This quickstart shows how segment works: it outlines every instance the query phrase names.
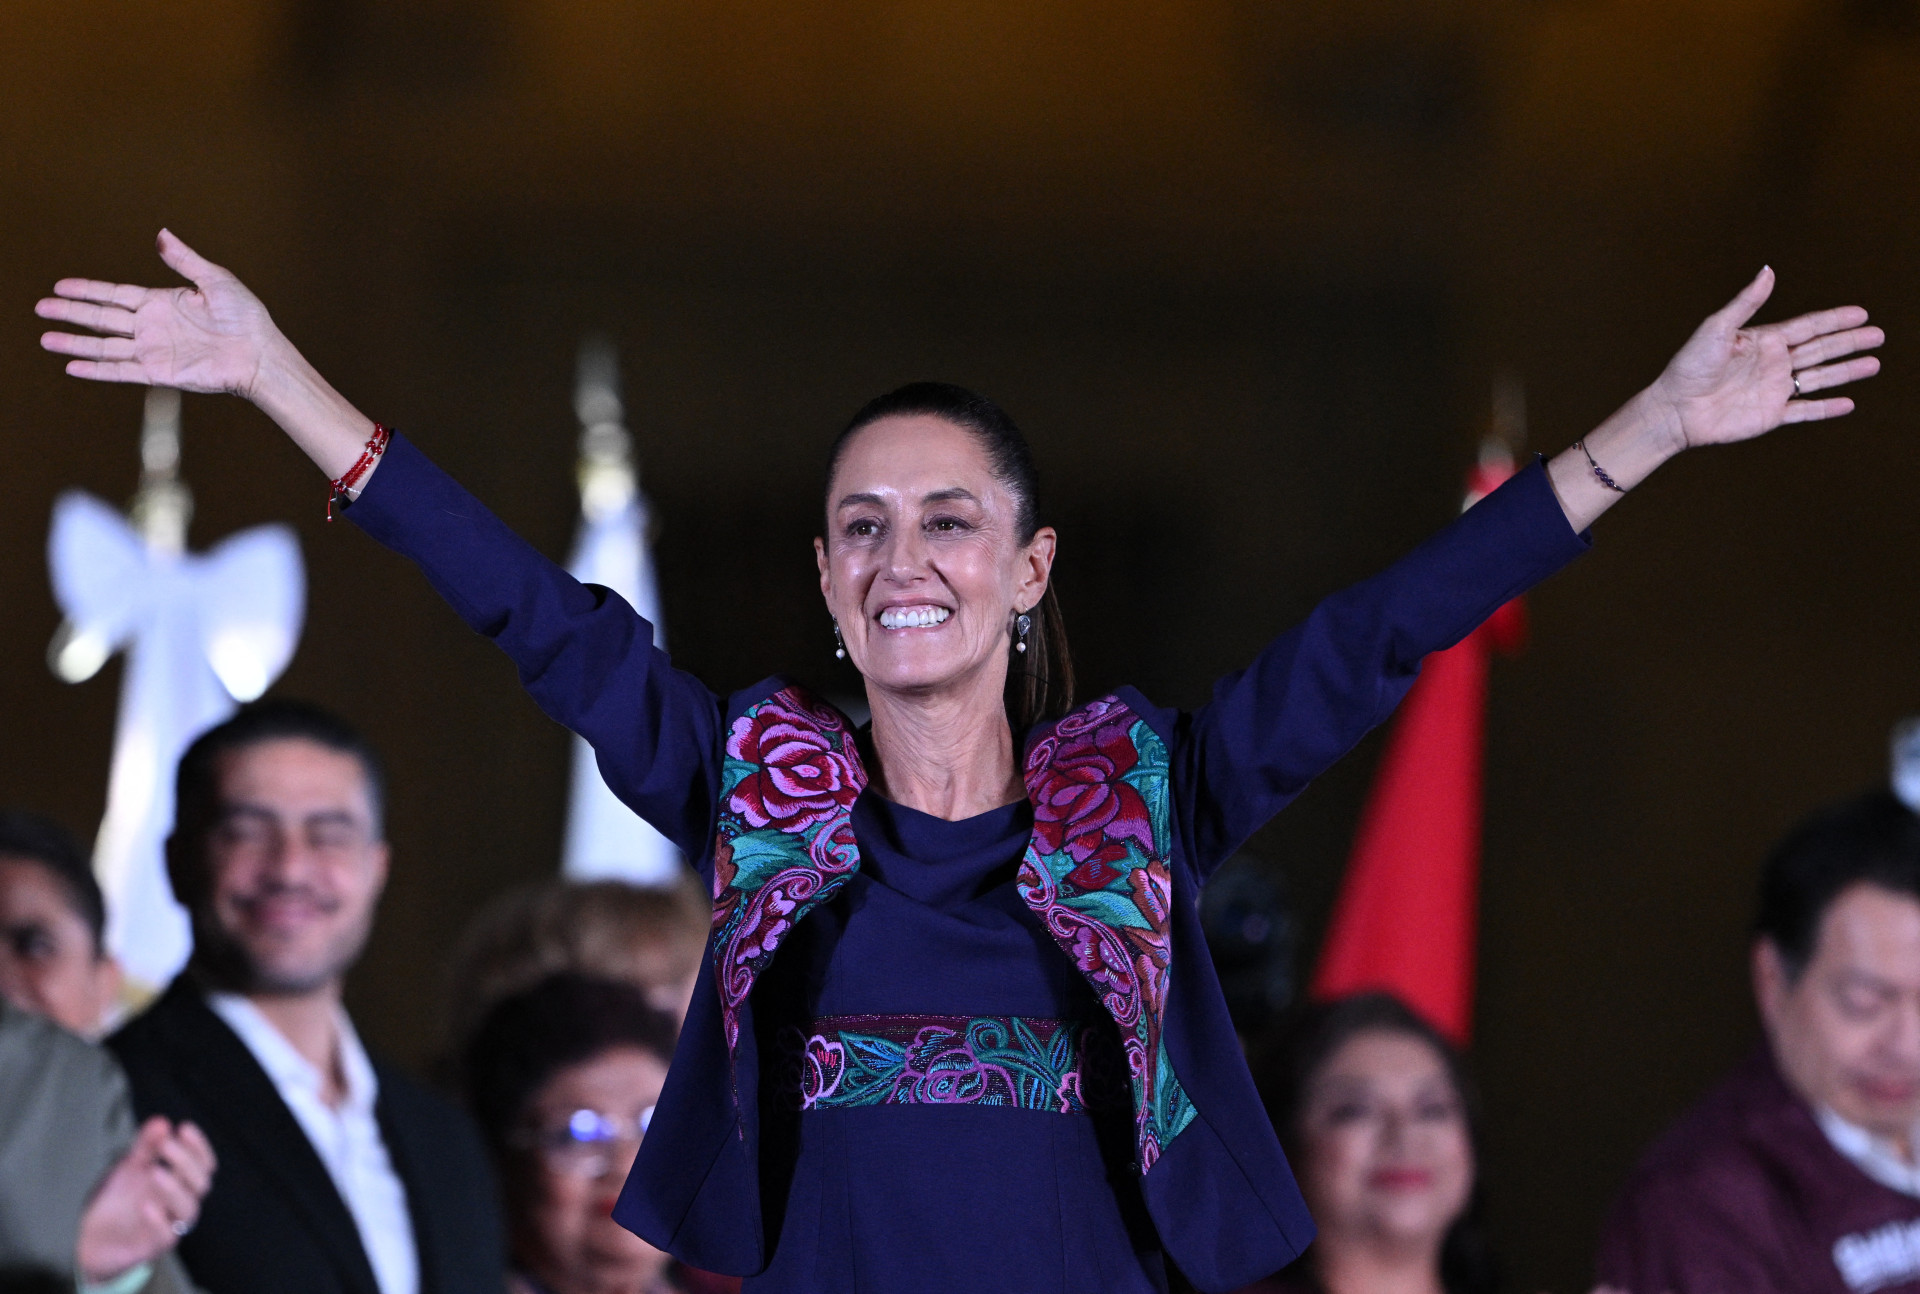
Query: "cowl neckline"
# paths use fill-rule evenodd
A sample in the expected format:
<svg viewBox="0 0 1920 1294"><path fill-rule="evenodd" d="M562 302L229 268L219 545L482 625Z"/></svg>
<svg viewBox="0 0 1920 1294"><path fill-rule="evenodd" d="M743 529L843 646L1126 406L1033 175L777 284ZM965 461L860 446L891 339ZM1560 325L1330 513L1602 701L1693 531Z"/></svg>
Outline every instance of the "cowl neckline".
<svg viewBox="0 0 1920 1294"><path fill-rule="evenodd" d="M853 812L855 832L862 845L862 866L875 880L919 902L942 909L970 902L1003 885L1012 884L1032 833L1033 815L1031 803L1024 799L960 820L946 820L888 799L869 787L859 798Z"/></svg>

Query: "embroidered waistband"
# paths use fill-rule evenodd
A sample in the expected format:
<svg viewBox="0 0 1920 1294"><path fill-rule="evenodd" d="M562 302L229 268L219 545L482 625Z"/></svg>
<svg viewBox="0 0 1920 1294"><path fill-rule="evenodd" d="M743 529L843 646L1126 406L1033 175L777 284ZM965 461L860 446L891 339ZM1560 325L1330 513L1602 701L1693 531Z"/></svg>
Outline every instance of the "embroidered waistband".
<svg viewBox="0 0 1920 1294"><path fill-rule="evenodd" d="M801 1029L789 1027L780 1035L787 1063L784 1085L801 1110L896 1104L986 1105L1069 1113L1128 1108L1128 1088L1122 1059L1110 1025L1019 1016L851 1015L820 1018Z"/></svg>

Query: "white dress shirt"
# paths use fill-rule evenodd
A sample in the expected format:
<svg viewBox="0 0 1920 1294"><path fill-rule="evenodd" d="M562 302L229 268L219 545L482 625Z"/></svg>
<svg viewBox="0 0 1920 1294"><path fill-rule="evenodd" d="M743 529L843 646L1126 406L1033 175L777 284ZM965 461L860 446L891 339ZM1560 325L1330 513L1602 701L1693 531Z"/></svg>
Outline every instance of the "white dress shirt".
<svg viewBox="0 0 1920 1294"><path fill-rule="evenodd" d="M208 993L208 1005L232 1028L265 1072L307 1136L353 1218L381 1294L419 1294L418 1255L404 1183L398 1178L375 1116L377 1077L344 1009L337 1009L337 1033L345 1095L338 1107L329 1107L321 1097L326 1085L323 1073L304 1057L249 999L235 994Z"/></svg>
<svg viewBox="0 0 1920 1294"><path fill-rule="evenodd" d="M1902 1158L1894 1144L1844 1119L1825 1106L1814 1106L1816 1122L1832 1146L1871 1179L1894 1190L1912 1197L1920 1198L1920 1168Z"/></svg>

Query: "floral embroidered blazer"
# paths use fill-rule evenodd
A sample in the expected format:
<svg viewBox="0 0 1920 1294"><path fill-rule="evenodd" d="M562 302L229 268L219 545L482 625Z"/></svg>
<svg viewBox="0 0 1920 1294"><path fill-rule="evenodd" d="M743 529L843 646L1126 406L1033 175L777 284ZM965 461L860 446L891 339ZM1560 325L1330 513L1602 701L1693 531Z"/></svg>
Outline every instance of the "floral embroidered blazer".
<svg viewBox="0 0 1920 1294"><path fill-rule="evenodd" d="M1089 982L1118 1029L1132 1088L1136 1163L1146 1204L1168 1254L1201 1290L1229 1290L1284 1266L1312 1240L1312 1223L1247 1072L1201 932L1196 899L1210 874L1254 832L1399 704L1427 654L1454 644L1506 601L1584 552L1536 462L1382 574L1330 597L1191 713L1167 709L1125 687L1025 736L1023 770L1035 821L1017 885L1028 908ZM802 689L774 678L722 701L653 646L651 627L614 593L579 583L524 542L399 435L350 517L376 539L416 561L456 612L509 653L534 700L593 745L610 788L695 860L715 892L714 934L657 1113L615 1212L624 1225L696 1267L744 1275L763 1269L768 1251L759 1157L760 1060L752 1019L754 984L790 930L859 868L850 812L867 779L846 720Z"/></svg>

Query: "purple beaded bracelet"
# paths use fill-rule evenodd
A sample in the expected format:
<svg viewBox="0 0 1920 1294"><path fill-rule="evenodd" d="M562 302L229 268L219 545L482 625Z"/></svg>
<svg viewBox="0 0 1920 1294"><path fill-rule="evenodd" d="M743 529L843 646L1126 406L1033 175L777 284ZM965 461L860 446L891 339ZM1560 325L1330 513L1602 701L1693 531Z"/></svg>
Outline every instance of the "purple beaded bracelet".
<svg viewBox="0 0 1920 1294"><path fill-rule="evenodd" d="M1628 491L1616 483L1604 469L1600 467L1586 447L1583 438L1576 441L1576 446L1580 448L1587 460L1594 475L1605 487L1618 493L1624 494Z"/></svg>

